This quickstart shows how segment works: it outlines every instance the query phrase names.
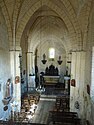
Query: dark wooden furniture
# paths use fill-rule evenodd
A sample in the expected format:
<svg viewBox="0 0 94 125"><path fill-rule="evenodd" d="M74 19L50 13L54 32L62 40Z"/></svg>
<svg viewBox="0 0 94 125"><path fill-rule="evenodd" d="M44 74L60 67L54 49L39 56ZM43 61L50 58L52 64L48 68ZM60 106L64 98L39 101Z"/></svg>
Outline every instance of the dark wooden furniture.
<svg viewBox="0 0 94 125"><path fill-rule="evenodd" d="M69 96L61 96L59 97L57 96L54 109L57 111L69 111L70 107L69 106Z"/></svg>
<svg viewBox="0 0 94 125"><path fill-rule="evenodd" d="M44 85L55 85L59 83L59 76L43 76L44 80Z"/></svg>
<svg viewBox="0 0 94 125"><path fill-rule="evenodd" d="M43 74L44 83L45 87L47 85L51 85L55 86L58 82L59 84L59 73L58 68L51 64L49 67L46 67L44 75Z"/></svg>
<svg viewBox="0 0 94 125"><path fill-rule="evenodd" d="M58 68L51 64L48 68L47 66L45 70L45 75L48 76L58 76L59 74Z"/></svg>
<svg viewBox="0 0 94 125"><path fill-rule="evenodd" d="M65 112L53 111L49 111L51 119L53 123L54 124L58 122L61 123L68 123L74 125L80 125L80 123L81 119L79 118L78 117L77 113L75 112Z"/></svg>

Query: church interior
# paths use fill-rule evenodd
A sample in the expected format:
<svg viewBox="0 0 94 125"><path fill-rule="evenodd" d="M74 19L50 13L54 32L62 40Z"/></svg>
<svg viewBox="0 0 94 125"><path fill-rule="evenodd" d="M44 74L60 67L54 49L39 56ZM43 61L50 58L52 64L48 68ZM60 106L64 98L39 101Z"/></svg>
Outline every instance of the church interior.
<svg viewBox="0 0 94 125"><path fill-rule="evenodd" d="M0 125L6 124L13 125L29 124L34 125L94 125L94 0L0 0Z"/></svg>

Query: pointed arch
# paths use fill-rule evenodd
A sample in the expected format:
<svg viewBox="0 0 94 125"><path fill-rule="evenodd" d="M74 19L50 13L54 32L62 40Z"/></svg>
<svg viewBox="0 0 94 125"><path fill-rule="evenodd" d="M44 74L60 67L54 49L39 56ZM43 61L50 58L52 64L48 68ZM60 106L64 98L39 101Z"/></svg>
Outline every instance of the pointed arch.
<svg viewBox="0 0 94 125"><path fill-rule="evenodd" d="M64 10L59 8L59 7L50 1L49 0L47 1L43 1L42 5L45 5L52 9L53 11L57 13L64 22L66 25L70 34L70 36L69 36L72 42L73 47L76 47L77 43L76 45L76 42L80 42L81 44L81 35L80 31L79 26L77 23L77 21L72 22L72 20L76 20L74 15L73 13L73 17L70 12L70 16L66 14ZM32 6L32 8L30 8L28 12L24 15L23 20L24 21L20 23L18 27L17 32L16 39L17 37L16 41L19 43L23 32L26 25L33 14L40 8L41 8L41 0L39 1ZM71 4L68 5L71 6ZM71 7L70 7L71 9L73 8ZM77 48L79 46L78 44ZM71 12L73 12L72 10Z"/></svg>
<svg viewBox="0 0 94 125"><path fill-rule="evenodd" d="M4 16L6 23L8 34L9 44L11 47L12 43L12 28L10 22L10 20L7 8L5 3L4 0L1 0L0 5L0 6L2 10L2 12Z"/></svg>

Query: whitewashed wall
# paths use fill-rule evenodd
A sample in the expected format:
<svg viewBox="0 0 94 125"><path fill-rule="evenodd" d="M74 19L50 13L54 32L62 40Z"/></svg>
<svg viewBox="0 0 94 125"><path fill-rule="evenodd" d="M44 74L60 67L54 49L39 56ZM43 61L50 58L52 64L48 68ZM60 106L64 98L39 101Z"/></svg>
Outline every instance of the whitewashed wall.
<svg viewBox="0 0 94 125"><path fill-rule="evenodd" d="M71 79L75 79L75 87L73 86L70 87L70 110L73 111L78 112L79 116L80 117L84 119L85 115L84 117L84 87L85 73L84 75L85 71L84 73L85 69L85 52L81 51L83 52L72 52L72 57L71 72ZM78 105L78 109L77 107Z"/></svg>
<svg viewBox="0 0 94 125"><path fill-rule="evenodd" d="M10 78L10 73L11 75L10 71L11 73L10 68L10 62L9 47L8 38L7 33L7 29L5 23L5 21L1 12L1 9L0 11L0 87L1 85L0 92L0 118L2 118L3 117L5 113L3 109L4 105L3 106L2 99L4 98L5 94L5 89L6 91L5 86L8 78Z"/></svg>
<svg viewBox="0 0 94 125"><path fill-rule="evenodd" d="M36 64L38 64L39 72L45 72L46 67L48 67L52 64L56 67L57 67L59 71L59 75L63 78L64 74L65 76L66 68L66 53L64 48L59 48L62 46L58 47L54 42L54 44L53 48L55 49L55 57L53 61L50 59L49 58L49 43L44 43L43 45L38 47L38 54L37 59L38 63ZM45 52L47 62L46 62L45 66L41 61L43 59L43 55ZM57 61L58 61L60 55L61 57L62 63L60 66ZM63 79L60 81L63 82Z"/></svg>

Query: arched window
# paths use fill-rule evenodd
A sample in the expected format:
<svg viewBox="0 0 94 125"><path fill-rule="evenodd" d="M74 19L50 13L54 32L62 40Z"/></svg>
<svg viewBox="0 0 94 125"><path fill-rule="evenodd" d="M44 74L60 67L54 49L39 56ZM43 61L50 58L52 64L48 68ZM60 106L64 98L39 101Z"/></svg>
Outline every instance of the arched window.
<svg viewBox="0 0 94 125"><path fill-rule="evenodd" d="M55 57L55 49L53 48L49 48L49 57L50 59L54 59Z"/></svg>

